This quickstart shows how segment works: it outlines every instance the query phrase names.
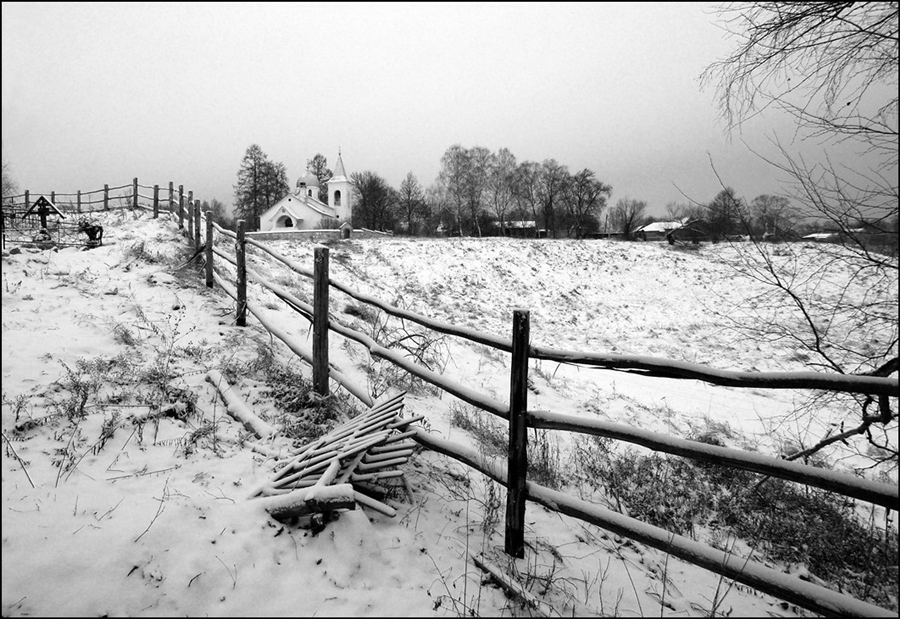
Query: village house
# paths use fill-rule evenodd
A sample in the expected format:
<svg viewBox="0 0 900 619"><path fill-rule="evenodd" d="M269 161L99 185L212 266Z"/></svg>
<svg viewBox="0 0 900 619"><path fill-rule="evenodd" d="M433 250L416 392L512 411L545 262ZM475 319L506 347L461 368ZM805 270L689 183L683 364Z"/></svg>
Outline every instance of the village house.
<svg viewBox="0 0 900 619"><path fill-rule="evenodd" d="M664 239L670 234L683 227L684 223L681 221L670 221L668 222L654 222L646 225L638 229L635 233L636 238L644 240L653 240Z"/></svg>
<svg viewBox="0 0 900 619"><path fill-rule="evenodd" d="M346 172L339 152L333 176L326 182L328 200L327 204L319 200L319 182L315 175L308 171L297 181L296 190L288 194L271 207L262 213L260 220L260 232L267 232L298 230L335 229L352 225L352 195L351 184Z"/></svg>

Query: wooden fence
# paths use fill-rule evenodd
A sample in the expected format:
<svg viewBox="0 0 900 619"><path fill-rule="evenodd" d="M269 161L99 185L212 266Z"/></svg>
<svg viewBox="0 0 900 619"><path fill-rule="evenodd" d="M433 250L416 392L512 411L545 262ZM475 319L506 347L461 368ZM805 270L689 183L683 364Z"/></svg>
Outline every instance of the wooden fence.
<svg viewBox="0 0 900 619"><path fill-rule="evenodd" d="M374 356L384 359L470 404L509 422L509 450L506 465L477 451L418 430L413 438L424 446L470 466L506 487L505 552L515 557L524 557L524 519L526 499L640 542L807 609L827 615L897 616L891 611L771 569L629 517L527 480L527 428L541 428L602 436L701 461L738 468L813 486L896 510L900 504L897 486L745 451L686 440L605 421L591 420L552 412L527 410L527 379L529 359L540 359L669 378L694 380L736 388L815 389L868 395L887 408L888 399L900 395L897 379L864 375L841 375L812 372L770 373L724 371L688 363L642 356L597 354L551 349L530 344L529 311L522 309L513 311L512 336L508 339L431 319L388 304L328 278L328 247L314 248L313 270L295 263L269 247L245 236L244 222L239 221L236 235L213 223L209 211L203 216L191 206L188 219L197 220L189 237L199 252L201 220L205 219L205 275L207 287L217 283L236 300L236 324L245 325L248 310L272 334L312 365L314 389L325 396L331 378L368 406L374 404L368 393L327 363L328 331L333 331L364 346ZM328 298L330 287L391 315L433 330L511 353L510 395L508 404L441 376L328 316ZM260 308L246 298L247 275L313 323L313 348L312 352L274 325ZM282 287L265 280L246 265L247 244L313 282L314 303L305 303ZM234 287L214 270L214 254L236 267L237 281ZM233 257L214 245L214 231L236 243Z"/></svg>
<svg viewBox="0 0 900 619"><path fill-rule="evenodd" d="M46 197L66 216L71 214L82 215L122 208L140 208L153 211L153 217L157 218L161 209L177 215L180 228L184 226L186 204L194 205L193 191L184 192L183 185L174 186L172 180L168 184L168 191L161 196L159 185L148 186L139 184L137 177L130 184L111 187L106 183L102 189L90 191L78 191L74 193L58 193L54 191L42 194L27 190L23 193L4 198L0 220L2 227L2 247L6 247L6 242L21 243L33 241L33 232L44 225L37 223L38 214L27 215L40 195ZM49 231L56 234L55 245L72 245L63 236L68 229L74 237L77 232L77 222L53 222L49 227ZM193 232L193 222L189 223Z"/></svg>

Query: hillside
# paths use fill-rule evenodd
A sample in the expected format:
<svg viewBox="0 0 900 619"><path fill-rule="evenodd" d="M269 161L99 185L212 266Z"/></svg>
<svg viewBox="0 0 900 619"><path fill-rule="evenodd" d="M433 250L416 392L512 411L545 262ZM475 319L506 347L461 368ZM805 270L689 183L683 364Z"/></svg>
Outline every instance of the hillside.
<svg viewBox="0 0 900 619"><path fill-rule="evenodd" d="M485 578L468 556L479 552L517 574L528 590L561 615L784 615L804 614L792 606L586 524L529 503L526 514L526 558L509 563L502 552L504 491L480 475L436 453L418 452L406 467L415 502L397 498L395 519L362 508L345 513L321 532L279 524L246 498L248 490L271 474L273 458L254 450L248 432L230 417L206 375L213 368L226 373L258 416L288 429L300 417L335 409L351 415L360 405L341 389L325 407L303 389L312 372L249 316L246 329L234 325L234 301L217 288L207 290L175 225L140 212L119 211L103 215L104 245L91 251L26 249L3 253L3 542L2 615L38 615L415 616L531 614ZM748 371L802 370L810 356L790 340L754 341L730 325L755 313L763 285L733 265L733 248L718 246L689 251L657 244L506 239L388 239L330 242L331 278L363 293L445 322L508 337L514 308L531 310L531 343L565 349L647 355ZM837 406L818 408L815 417L791 415L807 396L793 391L744 390L532 361L528 408L594 417L688 438L715 436L720 443L776 455L819 439L844 412ZM453 380L503 401L508 400L509 364L506 355L366 310L358 302L335 291L330 299L333 317L383 342L416 341L418 357ZM331 337L330 362L377 399L406 388L406 415L425 415L425 426L441 437L484 450L493 431L487 414L401 374L353 343ZM542 438L560 485L606 505L614 501L592 482L584 455L596 445L557 432ZM254 283L247 293L274 322L311 350L310 323ZM312 283L251 248L249 266L305 301L312 298ZM276 240L274 250L311 269L313 244ZM745 552L746 543L697 519L696 536ZM285 431L266 446L267 453L284 454L302 441ZM846 469L864 462L850 451L832 451L829 460ZM830 281L815 292L826 306L845 281ZM156 407L181 413L135 424ZM767 562L793 574L806 575L807 565ZM592 455L621 456L623 448L605 445ZM846 338L890 337L890 333L846 333Z"/></svg>

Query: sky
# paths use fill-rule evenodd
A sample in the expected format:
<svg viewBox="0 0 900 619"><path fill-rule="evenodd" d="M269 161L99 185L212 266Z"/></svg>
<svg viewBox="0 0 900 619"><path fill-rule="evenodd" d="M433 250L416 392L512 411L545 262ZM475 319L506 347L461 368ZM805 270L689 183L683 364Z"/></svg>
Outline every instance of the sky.
<svg viewBox="0 0 900 619"><path fill-rule="evenodd" d="M453 144L511 150L519 162L554 159L574 173L587 167L613 189L610 204L624 197L647 201L650 215L663 216L667 202L709 202L726 183L747 199L781 190L775 170L747 148L765 152L773 135L790 136L790 127L775 118L747 127L741 135L728 135L717 111L714 87L701 88L699 77L705 66L726 56L735 44L718 22L711 3L354 4L332 3L2 3L2 156L22 191L70 193L128 184L137 176L141 185L182 185L200 199L215 198L230 206L242 158L251 144L258 144L270 159L285 164L292 188L316 153L324 154L332 169L340 152L348 174L372 170L396 188L411 171L425 188L437 180L442 154Z"/></svg>

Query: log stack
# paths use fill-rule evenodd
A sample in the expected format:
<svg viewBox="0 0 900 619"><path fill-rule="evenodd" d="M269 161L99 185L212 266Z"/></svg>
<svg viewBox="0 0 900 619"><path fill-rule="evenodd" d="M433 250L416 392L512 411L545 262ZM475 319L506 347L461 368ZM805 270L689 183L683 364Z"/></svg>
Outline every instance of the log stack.
<svg viewBox="0 0 900 619"><path fill-rule="evenodd" d="M264 500L266 510L278 520L288 520L295 517L341 509L352 509L358 504L391 517L396 515L395 509L379 500L385 493L384 480L399 480L408 494L409 487L399 467L406 463L416 446L409 438L415 434L415 430L407 430L410 425L421 420L422 416L407 418L401 416L405 391L374 407L291 454L287 460L277 463L270 479L251 493L251 497Z"/></svg>

